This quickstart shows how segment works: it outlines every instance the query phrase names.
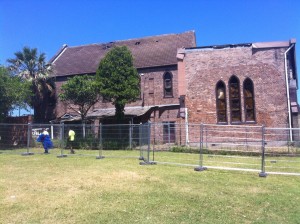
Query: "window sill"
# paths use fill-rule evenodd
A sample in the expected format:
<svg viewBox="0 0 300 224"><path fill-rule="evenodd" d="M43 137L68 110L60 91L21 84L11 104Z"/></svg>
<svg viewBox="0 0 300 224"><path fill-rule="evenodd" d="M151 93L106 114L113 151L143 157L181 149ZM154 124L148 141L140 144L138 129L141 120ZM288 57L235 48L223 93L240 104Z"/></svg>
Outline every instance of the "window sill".
<svg viewBox="0 0 300 224"><path fill-rule="evenodd" d="M228 125L228 122L218 122L215 124L220 125Z"/></svg>
<svg viewBox="0 0 300 224"><path fill-rule="evenodd" d="M255 121L248 121L244 122L229 122L231 123L225 122L218 122L215 124L220 125L238 125L253 124L257 124L257 122Z"/></svg>
<svg viewBox="0 0 300 224"><path fill-rule="evenodd" d="M238 122L232 122L229 124L234 125L243 125L244 123L240 121Z"/></svg>

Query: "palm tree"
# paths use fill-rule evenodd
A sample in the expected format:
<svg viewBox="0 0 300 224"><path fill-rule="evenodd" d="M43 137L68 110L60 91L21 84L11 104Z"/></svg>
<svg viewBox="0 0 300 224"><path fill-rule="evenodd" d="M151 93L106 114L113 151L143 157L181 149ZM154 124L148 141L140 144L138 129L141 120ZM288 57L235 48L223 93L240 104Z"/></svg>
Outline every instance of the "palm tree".
<svg viewBox="0 0 300 224"><path fill-rule="evenodd" d="M37 123L42 123L47 121L53 118L54 114L53 113L55 105L56 100L55 95L55 85L54 78L50 77L51 71L52 73L51 66L46 64L45 60L45 56L44 52L38 55L36 47L32 49L28 47L24 47L22 51L19 51L14 54L15 58L6 60L9 64L8 69L15 75L19 76L25 81L31 82L31 88L33 95L28 103L34 110L34 121Z"/></svg>

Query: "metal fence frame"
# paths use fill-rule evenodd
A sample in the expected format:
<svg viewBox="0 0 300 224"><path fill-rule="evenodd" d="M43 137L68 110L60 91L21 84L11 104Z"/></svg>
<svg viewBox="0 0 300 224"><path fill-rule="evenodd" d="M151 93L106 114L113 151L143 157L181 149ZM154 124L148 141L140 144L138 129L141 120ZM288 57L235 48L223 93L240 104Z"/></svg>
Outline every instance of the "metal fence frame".
<svg viewBox="0 0 300 224"><path fill-rule="evenodd" d="M255 147L257 151L255 157L260 159L260 168L253 171L259 171L259 177L265 177L270 173L300 175L300 170L284 172L280 171L273 172L268 170L270 165L266 168L266 158L278 157L283 158L298 158L300 154L298 147L300 145L299 138L300 129L295 128L291 129L287 128L268 128L264 126L219 125L205 124L182 124L174 125L169 122L165 123L153 123L150 122L142 124L102 125L97 126L88 124L5 124L0 124L0 145L5 142L1 136L8 135L9 132L15 132L21 135L20 139L12 137L7 140L9 146L17 142L27 150L21 155L34 155L32 149L34 144L35 138L43 128L48 128L52 139L56 140L56 147L60 149L60 154L56 157L61 158L69 156L65 152L66 141L68 128L75 128L77 133L77 138L80 136L90 136L90 141L85 144L93 143L96 147L95 154L96 159L103 159L110 156L106 154L105 147L111 142L117 146L126 147L130 149L135 148L138 152L136 158L143 160L140 165L151 165L161 163L173 163L166 160L158 161L156 157L160 151L169 151L173 147L192 147L197 148L198 159L195 163L187 164L194 167L194 171L203 171L213 166L204 165L207 161L206 155L211 152L210 145L219 145L227 147L231 144L238 148L242 153L249 152L239 148L243 147L248 148ZM230 166L226 169L233 170L249 171L245 168L234 168ZM290 137L290 133L299 137L292 142L289 141ZM287 150L283 153L273 149L277 147L281 149L287 146ZM276 159L272 159L270 163L276 163ZM224 169L220 165L213 168ZM290 171L294 167L290 167Z"/></svg>
<svg viewBox="0 0 300 224"><path fill-rule="evenodd" d="M165 151L172 150L172 147L180 147L177 142L166 144L162 144L159 140L164 139L162 131L158 134L158 129L163 129L163 123L153 123L151 130L151 145L149 154L153 153L153 158L149 158L148 164L169 164L193 166L195 171L203 171L212 168L216 169L235 170L243 171L258 172L259 177L265 177L269 174L300 175L300 167L296 167L297 171L295 172L280 170L272 171L269 164L266 168L266 158L273 156L282 157L287 156L287 158L296 158L300 157L300 148L297 148L300 144L299 138L293 141L294 148L297 152L293 154L289 152L284 154L276 152L271 152L272 148L277 145L282 148L289 147L289 128L267 128L264 126L251 125L247 126L243 125L225 125L203 124L189 124L179 125L175 132L181 132L181 136L189 136L189 139L185 139L187 143L184 147L188 146L198 148L199 159L197 164L193 163L180 163L167 160L160 160L157 158L160 151ZM227 138L227 143L225 139L219 144L227 146L229 145L233 145L238 148L255 148L255 152L251 152L245 151L238 149L241 152L251 154L246 158L255 158L256 161L259 161L257 165L257 169L226 167L222 167L218 165L214 166L206 166L207 158L203 157L210 152L209 143L215 146L215 143L207 141L207 127L215 127L219 129L228 129L232 128L237 129L236 133L231 133L230 129L228 134L232 134L231 140L237 142L230 142L228 136L216 136L214 137ZM292 130L293 134L299 136L300 129L294 127ZM185 130L189 129L189 133L187 134L180 130L183 126ZM269 134L272 132L285 132L280 134ZM276 160L272 162L276 164ZM291 170L294 168L290 166Z"/></svg>

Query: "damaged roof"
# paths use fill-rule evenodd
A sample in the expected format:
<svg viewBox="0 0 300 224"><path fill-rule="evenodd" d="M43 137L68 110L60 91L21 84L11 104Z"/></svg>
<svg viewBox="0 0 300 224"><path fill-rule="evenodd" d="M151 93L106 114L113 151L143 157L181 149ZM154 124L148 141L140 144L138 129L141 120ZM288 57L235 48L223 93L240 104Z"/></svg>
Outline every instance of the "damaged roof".
<svg viewBox="0 0 300 224"><path fill-rule="evenodd" d="M133 55L134 61L134 66L137 68L145 68L178 64L177 63L176 55L178 48L189 48L196 47L195 31L190 31L178 34L169 34L133 39L117 41L106 43L94 44L71 47L64 45L53 58L49 62L54 66L54 76L61 76L81 74L91 74L95 73L101 60L112 47L117 46L127 46Z"/></svg>
<svg viewBox="0 0 300 224"><path fill-rule="evenodd" d="M109 108L105 109L95 109L92 111L88 113L87 117L92 118L96 118L111 117L115 116L115 108ZM149 107L125 107L124 114L126 116L139 116L143 115L153 108L151 106Z"/></svg>
<svg viewBox="0 0 300 224"><path fill-rule="evenodd" d="M246 43L236 44L227 44L219 45L201 46L195 47L185 48L186 51L193 50L197 50L216 49L232 48L243 47L250 47L259 49L260 48L275 48L288 47L292 45L290 44L295 44L297 39L293 38L288 41L283 41L265 42ZM182 51L181 53L183 53Z"/></svg>
<svg viewBox="0 0 300 224"><path fill-rule="evenodd" d="M124 115L127 116L141 116L143 115L152 109L157 108L176 107L180 108L178 107L181 105L177 104L164 104L166 105L161 105L143 106L125 107L124 110ZM105 109L95 109L88 113L87 116L89 118L96 118L111 117L115 116L115 108L107 108Z"/></svg>
<svg viewBox="0 0 300 224"><path fill-rule="evenodd" d="M138 117L143 115L155 108L163 108L174 107L179 108L180 104L164 104L166 105L161 105L143 106L125 107L124 114L125 116L132 117ZM87 115L86 118L89 119L113 117L115 116L115 108L113 107L114 108L110 108L100 109L101 108L91 110ZM75 121L80 121L82 117L78 115L80 114L67 113L62 116L52 121L54 123L63 122L68 121L66 122Z"/></svg>

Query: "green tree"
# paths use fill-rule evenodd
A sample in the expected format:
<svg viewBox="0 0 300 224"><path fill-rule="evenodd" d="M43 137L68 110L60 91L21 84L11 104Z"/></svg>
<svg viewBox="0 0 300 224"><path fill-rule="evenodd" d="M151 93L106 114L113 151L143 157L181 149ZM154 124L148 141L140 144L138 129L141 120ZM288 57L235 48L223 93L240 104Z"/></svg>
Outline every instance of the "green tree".
<svg viewBox="0 0 300 224"><path fill-rule="evenodd" d="M85 76L73 76L75 77L69 79L66 83L62 85L61 90L62 88L62 92L59 96L60 99L64 102L68 103L69 108L80 115L82 119L82 121L84 121L89 110L99 99L99 96L97 90L97 86L95 81L95 77L93 76L83 75Z"/></svg>
<svg viewBox="0 0 300 224"><path fill-rule="evenodd" d="M138 98L139 94L139 76L137 71L133 65L133 58L131 53L126 46L117 46L107 53L107 54L101 61L97 70L96 76L97 78L96 80L99 87L99 91L101 95L110 101L114 105L116 109L115 115L119 121L124 117L124 109L126 104L134 101Z"/></svg>
<svg viewBox="0 0 300 224"><path fill-rule="evenodd" d="M0 122L1 122L8 116L10 111L11 111L17 107L21 107L25 108L25 102L27 102L31 95L31 93L29 87L28 82L23 82L20 78L15 76L11 76L8 72L7 69L2 66L0 66Z"/></svg>
<svg viewBox="0 0 300 224"><path fill-rule="evenodd" d="M30 88L33 94L31 98L28 103L34 110L34 122L41 123L53 118L54 114L53 113L55 106L56 99L55 96L55 85L54 78L49 76L51 73L51 66L46 64L45 60L45 56L44 52L38 55L36 47L32 49L28 47L24 47L22 51L19 51L14 54L15 58L6 60L9 64L8 69L15 75L26 81L30 82Z"/></svg>

